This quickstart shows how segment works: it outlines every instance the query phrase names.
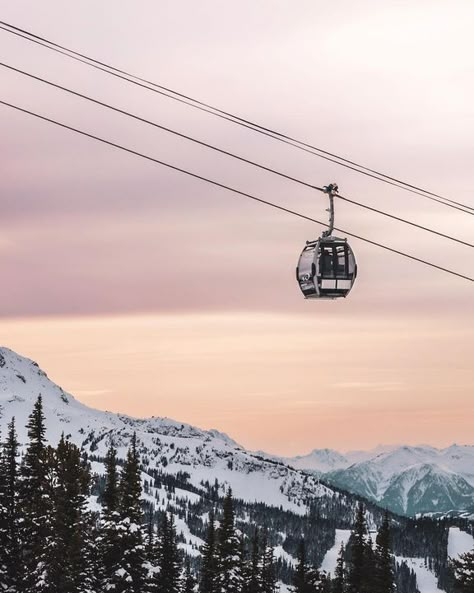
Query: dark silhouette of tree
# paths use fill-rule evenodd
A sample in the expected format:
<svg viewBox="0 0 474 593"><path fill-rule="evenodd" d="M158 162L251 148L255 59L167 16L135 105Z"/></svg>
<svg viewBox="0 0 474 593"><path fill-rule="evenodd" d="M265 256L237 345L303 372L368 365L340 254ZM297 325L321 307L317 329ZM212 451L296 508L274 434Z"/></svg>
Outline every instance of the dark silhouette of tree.
<svg viewBox="0 0 474 593"><path fill-rule="evenodd" d="M214 512L210 510L206 541L201 551L202 556L201 565L199 588L200 593L217 593L217 578L218 574L217 559L217 547Z"/></svg>

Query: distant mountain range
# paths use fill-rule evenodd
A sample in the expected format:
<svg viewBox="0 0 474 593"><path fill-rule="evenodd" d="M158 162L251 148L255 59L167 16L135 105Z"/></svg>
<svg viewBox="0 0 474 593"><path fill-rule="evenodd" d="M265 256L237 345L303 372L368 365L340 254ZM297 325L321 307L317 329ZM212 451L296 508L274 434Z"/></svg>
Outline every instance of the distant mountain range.
<svg viewBox="0 0 474 593"><path fill-rule="evenodd" d="M425 445L419 446L382 446L370 451L356 451L345 454L329 449L318 449L305 456L281 459L286 463L296 468L310 471L324 481L365 497L396 513L405 515L430 514L474 516L474 446L455 445L442 449Z"/></svg>

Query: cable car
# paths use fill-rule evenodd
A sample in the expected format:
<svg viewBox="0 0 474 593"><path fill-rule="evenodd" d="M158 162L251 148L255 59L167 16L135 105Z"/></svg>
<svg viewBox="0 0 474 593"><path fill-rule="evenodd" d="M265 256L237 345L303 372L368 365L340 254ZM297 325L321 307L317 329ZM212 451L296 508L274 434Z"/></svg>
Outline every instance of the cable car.
<svg viewBox="0 0 474 593"><path fill-rule="evenodd" d="M346 238L339 238L332 235L334 224L334 195L338 192L337 184L332 184L324 188L329 197L330 203L330 219L328 229L316 240L308 241L300 256L296 272L297 280L304 296L308 299L334 299L347 296L355 281L357 274L357 266L354 254Z"/></svg>

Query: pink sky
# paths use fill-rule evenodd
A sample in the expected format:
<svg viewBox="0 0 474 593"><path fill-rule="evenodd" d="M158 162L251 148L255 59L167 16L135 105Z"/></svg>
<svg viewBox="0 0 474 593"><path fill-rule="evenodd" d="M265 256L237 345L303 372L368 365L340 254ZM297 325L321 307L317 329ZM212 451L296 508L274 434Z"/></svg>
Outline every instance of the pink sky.
<svg viewBox="0 0 474 593"><path fill-rule="evenodd" d="M163 415L225 430L245 445L283 453L302 452L315 446L364 447L383 442L472 442L473 346L473 285L353 240L360 276L348 300L335 303L304 303L294 280L294 267L305 240L320 234L321 228L245 200L1 107L1 195L0 250L3 289L0 295L1 343L35 359L61 384L89 404L139 415ZM4 6L4 20L226 109L462 202L473 204L474 60L471 37L474 7L470 1L357 2L301 2L261 1L230 4L213 1L168 3L82 2L77 5L29 0ZM335 179L344 195L472 242L471 217L379 183L113 79L0 31L2 60L321 186ZM320 195L40 85L0 68L1 98L61 120L323 220L326 204ZM381 218L349 204L337 203L336 222L344 228L473 276L473 258L470 249Z"/></svg>

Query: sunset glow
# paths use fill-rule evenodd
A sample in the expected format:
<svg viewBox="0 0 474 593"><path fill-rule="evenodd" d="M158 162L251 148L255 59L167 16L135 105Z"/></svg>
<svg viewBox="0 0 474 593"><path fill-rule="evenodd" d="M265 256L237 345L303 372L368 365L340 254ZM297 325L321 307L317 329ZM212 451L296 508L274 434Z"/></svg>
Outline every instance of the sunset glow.
<svg viewBox="0 0 474 593"><path fill-rule="evenodd" d="M304 302L295 280L295 265L306 240L318 237L324 227L294 217L0 106L1 205L0 224L0 344L36 360L51 378L89 406L140 416L162 416L224 431L246 447L284 454L303 453L317 447L348 449L372 447L380 443L472 443L474 411L474 305L472 283L352 238L359 267L357 282L346 301L318 303ZM469 1L357 2L356 15L352 0L335 3L277 1L226 3L205 1L124 3L84 0L76 6L54 0L44 4L31 1L4 4L2 18L212 104L463 203L473 204L474 56L472 49L473 3ZM0 36L3 61L319 186L336 181L343 195L472 243L472 217L339 166L120 81L5 33ZM94 105L1 68L1 98L326 222L325 196ZM470 248L337 200L335 226L472 277L473 261Z"/></svg>

